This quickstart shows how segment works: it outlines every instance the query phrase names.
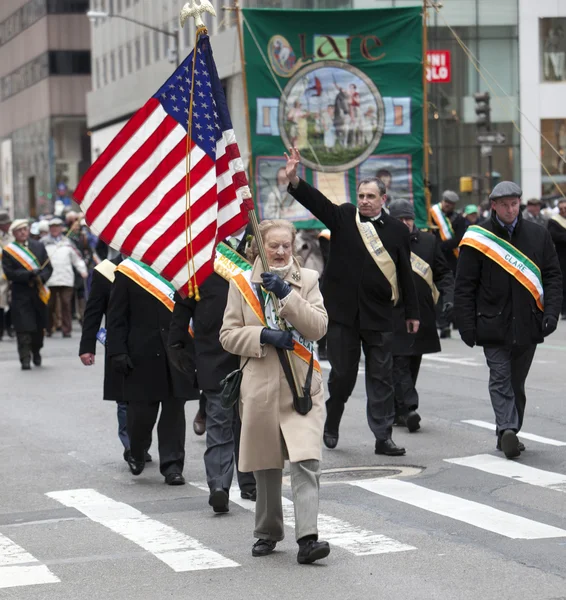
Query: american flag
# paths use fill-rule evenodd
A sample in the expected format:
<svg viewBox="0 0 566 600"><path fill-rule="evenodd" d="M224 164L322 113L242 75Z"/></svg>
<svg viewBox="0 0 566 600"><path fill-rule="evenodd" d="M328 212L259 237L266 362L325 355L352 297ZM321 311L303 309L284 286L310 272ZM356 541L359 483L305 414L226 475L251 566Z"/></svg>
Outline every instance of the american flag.
<svg viewBox="0 0 566 600"><path fill-rule="evenodd" d="M183 296L187 296L189 277L185 228L188 119L190 102L194 51L185 60L159 90L129 121L85 174L75 193L90 229L113 248L148 265L173 284ZM191 280L199 285L213 272L213 261L217 243L242 229L248 221L247 211L254 208L221 83L217 73L208 36L201 35L196 48L192 121L192 139L188 140L190 159L190 217L192 240L190 251ZM191 270L193 254L195 270Z"/></svg>

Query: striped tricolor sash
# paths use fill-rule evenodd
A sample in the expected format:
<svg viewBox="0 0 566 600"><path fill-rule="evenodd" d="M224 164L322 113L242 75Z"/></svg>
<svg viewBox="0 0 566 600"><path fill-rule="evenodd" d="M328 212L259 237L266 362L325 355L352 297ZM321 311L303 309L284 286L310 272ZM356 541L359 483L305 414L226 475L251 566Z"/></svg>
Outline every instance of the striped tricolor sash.
<svg viewBox="0 0 566 600"><path fill-rule="evenodd" d="M442 210L440 204L435 204L431 209L431 215L434 222L437 226L442 240L446 241L454 238L454 231L451 223ZM453 252L456 258L458 258L459 254L458 248L454 248Z"/></svg>
<svg viewBox="0 0 566 600"><path fill-rule="evenodd" d="M475 225L468 228L460 245L466 245L474 248L490 258L519 281L533 296L539 309L544 311L544 292L541 273L539 267L530 259L513 245L487 230Z"/></svg>
<svg viewBox="0 0 566 600"><path fill-rule="evenodd" d="M229 282L233 276L243 272L252 270L252 265L237 252L231 248L226 243L222 242L217 245L214 266L215 272Z"/></svg>
<svg viewBox="0 0 566 600"><path fill-rule="evenodd" d="M31 271L35 269L42 269L35 255L27 248L15 242L12 242L4 247L4 252L8 253L13 258L27 270ZM48 304L51 293L48 287L38 278L37 281L37 285L40 299L44 304Z"/></svg>
<svg viewBox="0 0 566 600"><path fill-rule="evenodd" d="M262 288L265 308L265 317L262 309L261 304L257 295L256 288L251 282L251 272L247 271L234 276L232 280L260 322L266 327L273 329L281 329L280 323L281 319L277 316L274 304L273 295L268 293ZM314 343L304 338L289 322L285 320L285 326L287 330L291 331L294 343L294 348L293 353L299 358L310 365L311 355L313 356L313 365L314 369L321 373L321 369L314 348Z"/></svg>
<svg viewBox="0 0 566 600"><path fill-rule="evenodd" d="M121 272L135 282L161 302L172 312L174 307L174 299L175 289L172 284L165 279L150 267L139 261L130 257L125 259L117 266L116 271Z"/></svg>

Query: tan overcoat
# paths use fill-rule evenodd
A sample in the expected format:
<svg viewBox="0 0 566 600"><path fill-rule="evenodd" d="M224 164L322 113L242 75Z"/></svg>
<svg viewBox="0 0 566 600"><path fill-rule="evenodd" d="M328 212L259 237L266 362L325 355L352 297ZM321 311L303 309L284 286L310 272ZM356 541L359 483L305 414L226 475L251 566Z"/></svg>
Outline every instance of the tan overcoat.
<svg viewBox="0 0 566 600"><path fill-rule="evenodd" d="M260 345L260 334L264 327L235 284L231 281L220 339L224 349L231 353L242 357L241 364L251 357L243 372L240 405L242 427L239 460L239 469L244 472L268 469L283 469L286 445L289 461L296 462L312 459L320 460L323 429L325 418L324 393L321 374L314 369L311 388L313 408L306 416L301 415L294 410L292 393L280 364L276 350L272 345ZM292 292L283 300L280 315L290 323L309 341L319 340L326 333L328 319L319 288L317 272L301 268L296 261L285 279L292 286ZM304 384L309 364L293 355L293 361L300 383ZM253 283L261 283L262 264L258 257L254 265L251 277Z"/></svg>
<svg viewBox="0 0 566 600"><path fill-rule="evenodd" d="M5 310L8 306L9 300L9 283L4 274L2 266L0 261L0 308ZM0 259L4 247L10 243L15 240L11 234L0 231Z"/></svg>

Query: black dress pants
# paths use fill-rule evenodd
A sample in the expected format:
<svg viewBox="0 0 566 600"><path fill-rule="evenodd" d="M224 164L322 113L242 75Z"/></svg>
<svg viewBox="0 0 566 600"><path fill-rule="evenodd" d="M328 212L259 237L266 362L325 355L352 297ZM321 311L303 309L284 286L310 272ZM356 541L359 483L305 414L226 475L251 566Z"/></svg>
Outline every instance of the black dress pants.
<svg viewBox="0 0 566 600"><path fill-rule="evenodd" d="M395 390L395 412L396 416L405 415L409 412L418 408L419 404L419 397L416 388L416 384L422 359L422 355L414 356L393 356L393 374Z"/></svg>
<svg viewBox="0 0 566 600"><path fill-rule="evenodd" d="M369 426L378 441L390 438L394 419L394 393L392 348L393 332L384 333L370 330L362 330L331 321L327 332L327 349L331 370L328 383L329 397L326 403L327 413L325 432L337 435L345 405L356 384L360 355L360 344L363 349L366 360L365 365L366 370L365 377L367 401L367 417Z"/></svg>
<svg viewBox="0 0 566 600"><path fill-rule="evenodd" d="M157 420L160 404L161 411L157 428L160 465L160 471L165 476L171 473L182 473L184 465L186 424L184 407L185 400L174 398L168 398L162 401L158 399L149 402L143 401L129 403L127 413L127 429L130 442L131 455L136 461L143 462L146 451L151 443L152 430Z"/></svg>

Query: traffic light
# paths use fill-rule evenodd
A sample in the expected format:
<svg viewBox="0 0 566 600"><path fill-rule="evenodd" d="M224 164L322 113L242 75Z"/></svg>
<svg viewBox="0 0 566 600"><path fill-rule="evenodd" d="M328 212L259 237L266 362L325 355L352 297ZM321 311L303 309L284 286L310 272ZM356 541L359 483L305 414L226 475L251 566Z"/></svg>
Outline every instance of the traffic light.
<svg viewBox="0 0 566 600"><path fill-rule="evenodd" d="M474 93L475 107L475 112L477 116L476 123L476 127L481 130L482 129L489 131L491 130L491 121L490 114L491 110L490 103L490 95L488 91L484 93Z"/></svg>

